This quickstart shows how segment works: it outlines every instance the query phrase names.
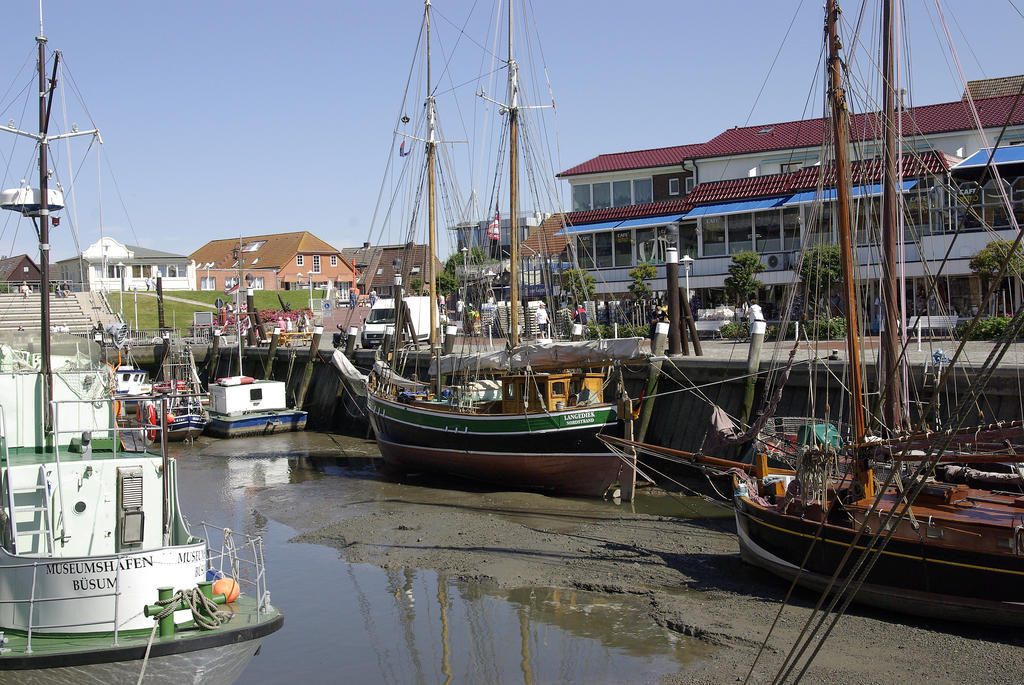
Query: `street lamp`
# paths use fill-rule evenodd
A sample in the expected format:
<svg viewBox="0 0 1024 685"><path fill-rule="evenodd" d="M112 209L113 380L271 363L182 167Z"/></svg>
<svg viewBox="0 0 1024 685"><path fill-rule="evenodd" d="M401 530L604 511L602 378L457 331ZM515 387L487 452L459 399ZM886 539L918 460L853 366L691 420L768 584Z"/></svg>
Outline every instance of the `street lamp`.
<svg viewBox="0 0 1024 685"><path fill-rule="evenodd" d="M121 317L123 322L123 294L125 287L125 273L124 269L125 265L122 261L117 264L119 272L120 280L120 290L119 299Z"/></svg>
<svg viewBox="0 0 1024 685"><path fill-rule="evenodd" d="M690 280L689 280L691 268L694 261L687 253L680 260L682 263L684 268L686 295L687 301L691 300L690 285Z"/></svg>

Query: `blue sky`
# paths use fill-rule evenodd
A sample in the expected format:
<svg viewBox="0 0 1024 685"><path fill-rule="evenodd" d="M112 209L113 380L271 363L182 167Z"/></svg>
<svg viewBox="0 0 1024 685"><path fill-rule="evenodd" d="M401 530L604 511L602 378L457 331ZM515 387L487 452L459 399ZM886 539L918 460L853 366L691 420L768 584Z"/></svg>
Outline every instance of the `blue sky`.
<svg viewBox="0 0 1024 685"><path fill-rule="evenodd" d="M419 0L380 2L150 2L57 0L46 3L44 19L50 47L60 49L105 144L102 209L104 232L128 243L187 254L214 237L307 229L341 249L368 240L385 166L397 160L394 132L401 113L415 114L423 95L415 93L401 106L424 6ZM728 127L819 116L821 91L816 75L822 23L821 2L681 1L533 0L527 10L534 22L533 57L541 52L558 110L544 113L555 172L602 153L705 141ZM493 131L498 119L474 93L491 64L481 47L492 45L493 7L484 0L435 0L435 73L446 136L472 142L451 147L463 202L473 186L486 199L492 179L480 159L483 122ZM1008 0L942 1L968 79L1024 73L1024 57L1018 49L1024 21ZM37 0L7 0L0 53L0 122L13 118L20 128L35 129L34 104L10 94L27 83L38 25ZM911 101L921 104L958 99L961 90L939 45L933 0L906 0L912 60ZM86 176L96 166L95 157L72 151L72 168L82 168L76 192L81 243L89 244L99 237L99 208ZM0 254L37 253L29 224L6 212L0 218ZM5 187L16 185L28 167L28 147L15 146L0 136ZM65 220L53 241L56 260L76 252ZM876 31L873 6L861 34L866 43ZM848 2L846 20L855 24L861 4ZM372 240L400 240L395 231L377 231ZM526 71L541 60L519 55ZM84 114L73 115L80 128L92 126ZM66 179L68 158L62 155L58 173ZM770 77L768 67L782 46ZM63 125L56 106L54 126ZM498 100L501 87L488 90Z"/></svg>

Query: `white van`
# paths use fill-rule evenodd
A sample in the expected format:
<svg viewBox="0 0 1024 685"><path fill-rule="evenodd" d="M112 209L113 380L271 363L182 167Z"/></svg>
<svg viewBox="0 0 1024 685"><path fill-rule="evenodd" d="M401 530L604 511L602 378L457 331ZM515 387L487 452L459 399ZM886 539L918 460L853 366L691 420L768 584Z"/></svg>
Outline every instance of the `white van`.
<svg viewBox="0 0 1024 685"><path fill-rule="evenodd" d="M386 328L395 326L396 321L395 312L395 300L390 298L383 298L376 301L364 322L361 338L361 344L363 348L376 348L382 343ZM419 341L428 341L430 326L430 296L413 296L404 298L404 302L408 307L414 330ZM439 311L438 315L439 337L444 325L444 319Z"/></svg>

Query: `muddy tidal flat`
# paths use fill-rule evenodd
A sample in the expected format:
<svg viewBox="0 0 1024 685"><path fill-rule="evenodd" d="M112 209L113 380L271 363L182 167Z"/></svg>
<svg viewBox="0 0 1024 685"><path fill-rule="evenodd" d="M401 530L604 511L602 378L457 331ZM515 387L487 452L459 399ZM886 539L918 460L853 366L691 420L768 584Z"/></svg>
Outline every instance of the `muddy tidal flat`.
<svg viewBox="0 0 1024 685"><path fill-rule="evenodd" d="M265 535L273 601L287 614L285 630L269 639L240 682L271 683L302 675L306 682L467 682L617 682L712 683L745 681L789 586L740 561L731 512L652 488L631 504L505 491L421 476L392 480L382 469L373 440L308 432L253 440L200 441L180 452L182 505L192 522L226 520L228 525ZM931 683L1020 682L1024 668L1024 637L1017 631L926 621L857 608L844 616L806 674L806 682L857 683L927 682ZM798 591L781 615L749 681L771 682L817 598Z"/></svg>

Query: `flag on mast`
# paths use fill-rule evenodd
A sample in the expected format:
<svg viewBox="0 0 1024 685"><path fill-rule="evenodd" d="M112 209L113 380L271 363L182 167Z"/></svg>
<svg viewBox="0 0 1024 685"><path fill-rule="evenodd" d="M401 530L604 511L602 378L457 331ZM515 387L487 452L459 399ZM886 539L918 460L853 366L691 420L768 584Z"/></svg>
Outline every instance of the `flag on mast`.
<svg viewBox="0 0 1024 685"><path fill-rule="evenodd" d="M239 283L235 283L234 285L225 288L225 294L232 294L238 291L239 287Z"/></svg>
<svg viewBox="0 0 1024 685"><path fill-rule="evenodd" d="M500 213L497 209L493 220L487 227L487 237L492 240L500 240Z"/></svg>
<svg viewBox="0 0 1024 685"><path fill-rule="evenodd" d="M405 150L405 141L403 140L400 146L399 153L401 158L402 157L407 156L411 153L410 152Z"/></svg>

